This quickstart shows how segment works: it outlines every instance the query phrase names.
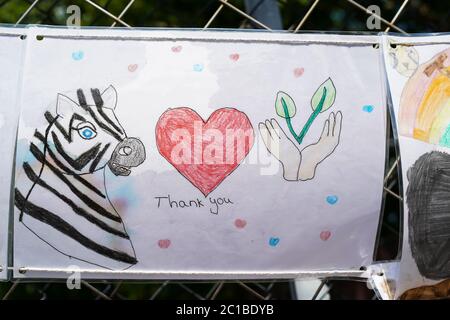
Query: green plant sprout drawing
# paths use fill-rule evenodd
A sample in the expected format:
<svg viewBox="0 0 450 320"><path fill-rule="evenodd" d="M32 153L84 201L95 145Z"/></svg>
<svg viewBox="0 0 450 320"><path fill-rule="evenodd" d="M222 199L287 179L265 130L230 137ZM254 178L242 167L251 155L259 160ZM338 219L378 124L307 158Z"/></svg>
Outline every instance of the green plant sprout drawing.
<svg viewBox="0 0 450 320"><path fill-rule="evenodd" d="M309 145L301 150L298 148L303 142L304 138L318 116L333 106L336 96L336 89L332 80L329 78L320 85L311 98L311 104L312 112L301 131L297 134L293 127L291 119L297 114L297 108L293 99L286 93L282 91L278 92L275 103L275 108L277 115L284 119L291 135L294 139L295 143L289 138L275 119L267 120L259 124L259 130L268 151L279 160L283 167L283 175L285 180L290 181L303 181L313 179L315 174L316 168L320 163L333 153L339 143L342 124L342 113L339 111L335 113L331 112L327 120L325 121L321 136L317 142Z"/></svg>
<svg viewBox="0 0 450 320"><path fill-rule="evenodd" d="M311 106L313 111L298 136L293 128L291 120L296 115L296 108L294 100L286 93L282 91L278 92L275 105L276 111L279 116L286 119L287 126L292 135L299 144L301 144L305 136L312 124L319 114L329 109L334 104L336 93L335 85L329 77L325 82L321 84L314 94L311 100Z"/></svg>

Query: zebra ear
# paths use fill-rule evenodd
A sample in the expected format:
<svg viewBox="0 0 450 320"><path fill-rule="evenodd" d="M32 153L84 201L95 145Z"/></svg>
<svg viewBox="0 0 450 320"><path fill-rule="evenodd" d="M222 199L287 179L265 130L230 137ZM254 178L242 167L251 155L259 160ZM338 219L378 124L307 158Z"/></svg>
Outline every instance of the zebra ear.
<svg viewBox="0 0 450 320"><path fill-rule="evenodd" d="M116 108L117 102L117 92L115 88L111 85L101 93L104 104L103 106L106 108L113 110Z"/></svg>
<svg viewBox="0 0 450 320"><path fill-rule="evenodd" d="M77 110L80 106L74 101L68 97L62 94L58 94L57 97L56 111L57 115L63 118L67 116L71 117Z"/></svg>

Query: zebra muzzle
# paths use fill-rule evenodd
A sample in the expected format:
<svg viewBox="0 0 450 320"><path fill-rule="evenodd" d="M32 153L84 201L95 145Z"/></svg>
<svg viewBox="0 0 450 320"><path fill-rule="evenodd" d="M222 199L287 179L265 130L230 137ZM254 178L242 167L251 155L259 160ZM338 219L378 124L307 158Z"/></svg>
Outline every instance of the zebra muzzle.
<svg viewBox="0 0 450 320"><path fill-rule="evenodd" d="M138 138L128 137L118 144L112 154L111 158L108 163L110 169L115 175L128 176L131 172L130 168L139 166L145 159L145 149L143 144Z"/></svg>

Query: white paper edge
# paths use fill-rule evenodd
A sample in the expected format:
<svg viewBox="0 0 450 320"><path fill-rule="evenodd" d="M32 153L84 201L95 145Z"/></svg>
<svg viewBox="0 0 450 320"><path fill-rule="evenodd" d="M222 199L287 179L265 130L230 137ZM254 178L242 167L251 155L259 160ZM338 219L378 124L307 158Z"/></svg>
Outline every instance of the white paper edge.
<svg viewBox="0 0 450 320"><path fill-rule="evenodd" d="M11 230L10 219L11 211L6 216L6 224L8 227L7 233L8 233L6 242L7 250L5 254L1 253L0 266L0 281L4 281L8 280L8 267L10 264L10 259L12 251L11 248L11 235L12 231ZM0 37L19 37L27 34L27 29L22 27L18 27L14 28L4 27L0 26ZM6 265L1 264L5 262ZM17 102L17 96L16 98L16 104ZM17 121L19 117L19 113L17 119ZM16 155L10 155L14 157ZM18 77L21 78L21 76ZM18 122L16 125L17 126Z"/></svg>

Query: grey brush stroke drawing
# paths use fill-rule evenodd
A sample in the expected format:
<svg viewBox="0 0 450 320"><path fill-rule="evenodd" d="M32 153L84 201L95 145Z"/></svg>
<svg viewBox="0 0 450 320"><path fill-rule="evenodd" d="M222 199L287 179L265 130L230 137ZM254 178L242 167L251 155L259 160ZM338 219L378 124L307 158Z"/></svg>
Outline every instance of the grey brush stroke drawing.
<svg viewBox="0 0 450 320"><path fill-rule="evenodd" d="M407 190L407 203L409 211L409 217L408 221L409 229L409 242L413 257L422 276L431 279L441 279L450 277L450 154L436 151L432 151L423 155L419 158L415 162L408 171L407 175L409 182Z"/></svg>

